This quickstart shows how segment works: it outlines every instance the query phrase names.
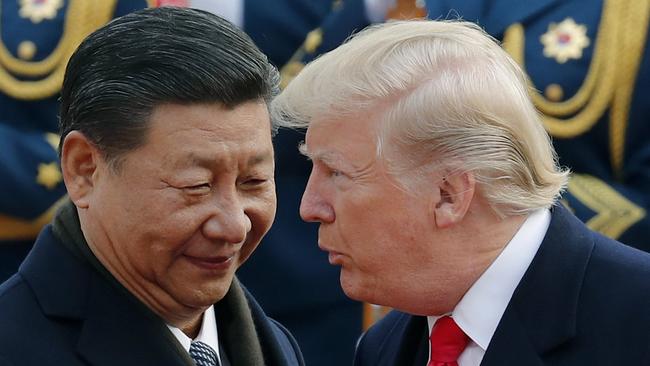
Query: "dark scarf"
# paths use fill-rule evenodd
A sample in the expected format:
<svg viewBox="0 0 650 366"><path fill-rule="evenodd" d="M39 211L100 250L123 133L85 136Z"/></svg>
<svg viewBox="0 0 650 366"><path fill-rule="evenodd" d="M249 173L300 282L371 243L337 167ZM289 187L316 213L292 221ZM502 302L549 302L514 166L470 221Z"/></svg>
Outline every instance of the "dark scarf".
<svg viewBox="0 0 650 366"><path fill-rule="evenodd" d="M225 351L228 359L232 365L241 366L265 366L263 353L247 301L242 288L235 277L231 286L222 300L215 304L215 311L219 332L219 340ZM190 365L194 365L187 353L167 328L164 321L143 304L120 283L115 278L101 263L95 256L90 249L81 230L77 209L72 202L68 201L59 209L54 218L52 226L54 235L79 259L88 263L125 296L133 300L136 305L145 315L159 321L161 328L161 334L165 334L171 345L184 355Z"/></svg>

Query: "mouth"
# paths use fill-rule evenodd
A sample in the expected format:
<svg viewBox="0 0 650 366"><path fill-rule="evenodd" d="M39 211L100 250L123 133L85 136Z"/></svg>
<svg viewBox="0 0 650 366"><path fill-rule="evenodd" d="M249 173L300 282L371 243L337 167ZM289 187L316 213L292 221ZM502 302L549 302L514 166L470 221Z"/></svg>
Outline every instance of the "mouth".
<svg viewBox="0 0 650 366"><path fill-rule="evenodd" d="M341 253L334 251L328 251L328 260L331 265L343 265L343 259L344 255Z"/></svg>
<svg viewBox="0 0 650 366"><path fill-rule="evenodd" d="M328 260L331 265L342 265L343 255L342 253L333 250L326 247L319 241L318 243L318 247L322 250L328 253Z"/></svg>
<svg viewBox="0 0 650 366"><path fill-rule="evenodd" d="M187 255L183 256L191 263L197 267L201 269L206 270L217 272L224 272L228 270L235 261L235 254L225 256L198 257Z"/></svg>

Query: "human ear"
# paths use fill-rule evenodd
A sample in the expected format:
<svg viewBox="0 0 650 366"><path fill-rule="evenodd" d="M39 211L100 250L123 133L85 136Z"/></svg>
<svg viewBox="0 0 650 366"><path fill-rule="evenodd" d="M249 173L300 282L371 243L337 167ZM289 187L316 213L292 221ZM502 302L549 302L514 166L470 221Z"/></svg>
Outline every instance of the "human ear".
<svg viewBox="0 0 650 366"><path fill-rule="evenodd" d="M95 185L95 175L98 168L98 164L102 158L100 153L92 143L85 135L78 131L71 131L65 138L62 146L61 161L61 167L66 188L69 196L76 206L80 208L88 208L89 204L89 199Z"/></svg>
<svg viewBox="0 0 650 366"><path fill-rule="evenodd" d="M456 173L445 176L438 184L439 194L439 198L434 205L433 210L436 226L441 229L450 227L462 221L468 210L475 193L475 180L474 175L470 172L463 172L461 173Z"/></svg>

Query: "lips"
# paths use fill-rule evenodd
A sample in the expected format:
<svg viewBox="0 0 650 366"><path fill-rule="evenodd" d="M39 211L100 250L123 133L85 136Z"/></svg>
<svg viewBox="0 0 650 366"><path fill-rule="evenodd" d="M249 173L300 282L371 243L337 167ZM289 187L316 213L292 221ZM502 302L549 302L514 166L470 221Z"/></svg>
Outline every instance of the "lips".
<svg viewBox="0 0 650 366"><path fill-rule="evenodd" d="M323 251L328 253L327 258L331 265L339 266L343 265L344 254L335 250L333 250L327 247L323 243L320 239L320 234L319 232L318 244L318 248Z"/></svg>
<svg viewBox="0 0 650 366"><path fill-rule="evenodd" d="M329 263L332 265L343 265L343 259L344 255L338 252L334 251L329 251L328 258Z"/></svg>
<svg viewBox="0 0 650 366"><path fill-rule="evenodd" d="M328 260L331 265L343 265L342 260L344 256L342 253L333 250L328 248L322 244L319 240L318 244L319 248L324 251L328 252Z"/></svg>
<svg viewBox="0 0 650 366"><path fill-rule="evenodd" d="M205 270L216 271L227 271L234 262L235 254L224 256L218 256L202 257L187 255L184 256L189 262L198 267Z"/></svg>

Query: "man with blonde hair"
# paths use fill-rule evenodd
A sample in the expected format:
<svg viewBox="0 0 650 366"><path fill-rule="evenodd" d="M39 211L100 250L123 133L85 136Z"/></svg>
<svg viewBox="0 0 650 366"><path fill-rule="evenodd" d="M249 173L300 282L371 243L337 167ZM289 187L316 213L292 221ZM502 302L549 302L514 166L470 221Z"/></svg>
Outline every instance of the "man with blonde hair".
<svg viewBox="0 0 650 366"><path fill-rule="evenodd" d="M306 139L300 150L313 161L312 172L299 209L304 220L320 223L318 246L329 253L330 264L341 266L340 282L346 294L355 299L396 308L359 340L355 365L506 365L647 364L650 360L650 256L591 231L558 202L569 173L558 166L555 152L529 97L524 73L493 39L474 24L462 22L409 21L384 24L367 29L343 45L308 65L272 103L272 117L284 127L307 128Z"/></svg>

